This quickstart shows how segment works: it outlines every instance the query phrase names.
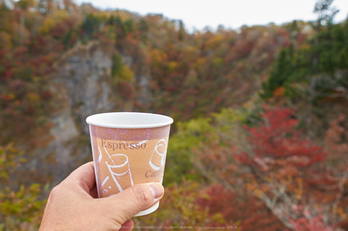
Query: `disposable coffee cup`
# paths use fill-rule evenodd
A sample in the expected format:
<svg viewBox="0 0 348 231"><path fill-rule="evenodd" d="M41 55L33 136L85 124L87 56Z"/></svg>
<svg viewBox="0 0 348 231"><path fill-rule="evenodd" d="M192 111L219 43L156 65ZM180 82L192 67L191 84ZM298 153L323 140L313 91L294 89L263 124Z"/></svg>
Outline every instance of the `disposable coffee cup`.
<svg viewBox="0 0 348 231"><path fill-rule="evenodd" d="M90 137L94 164L97 189L99 198L108 197L116 194L135 184L157 182L162 184L163 180L168 143L169 138L170 126L173 122L173 119L167 116L157 114L130 112L112 112L108 113L97 114L87 117L86 121L89 125ZM159 206L159 202L152 207L137 214L136 216L142 216L154 212Z"/></svg>

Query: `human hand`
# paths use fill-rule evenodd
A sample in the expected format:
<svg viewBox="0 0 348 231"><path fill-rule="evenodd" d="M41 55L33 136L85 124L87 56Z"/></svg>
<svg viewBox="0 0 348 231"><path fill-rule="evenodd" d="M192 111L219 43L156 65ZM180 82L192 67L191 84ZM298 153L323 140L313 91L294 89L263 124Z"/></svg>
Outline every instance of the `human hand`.
<svg viewBox="0 0 348 231"><path fill-rule="evenodd" d="M139 184L132 186L121 192L113 196L105 198L97 198L97 192L95 183L94 168L93 162L89 162L74 171L64 180L60 184L53 188L49 196L40 227L40 231L53 230L97 230L101 231L106 230L132 230L134 224L131 218L141 211L151 207L161 199L164 193L164 189L162 185L158 183L143 184Z"/></svg>

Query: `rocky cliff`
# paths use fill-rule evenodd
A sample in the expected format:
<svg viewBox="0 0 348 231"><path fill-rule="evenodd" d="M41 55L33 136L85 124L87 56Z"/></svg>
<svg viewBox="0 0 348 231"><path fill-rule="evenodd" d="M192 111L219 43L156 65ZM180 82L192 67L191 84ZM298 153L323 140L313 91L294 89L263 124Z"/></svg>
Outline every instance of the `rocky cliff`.
<svg viewBox="0 0 348 231"><path fill-rule="evenodd" d="M112 61L112 56L100 46L98 42L88 42L90 43L76 45L75 47L64 54L55 64L56 71L51 80L51 90L54 94L54 109L49 116L50 129L45 135L50 137L50 141L43 147L33 150L29 155L34 157L25 166L31 173L27 180L38 179L44 183L48 178L41 178L39 174L44 172L53 182L53 186L67 176L74 168L92 159L91 150L90 148L88 127L85 121L86 117L92 114L118 110L118 111L129 110L129 105L125 105L124 108L115 108L115 102L118 98L115 89L112 84L113 80L111 75ZM150 99L150 94L147 86L149 81L146 75L134 76L139 89L139 100L146 102ZM127 66L132 64L132 58L129 56L124 56L124 62Z"/></svg>

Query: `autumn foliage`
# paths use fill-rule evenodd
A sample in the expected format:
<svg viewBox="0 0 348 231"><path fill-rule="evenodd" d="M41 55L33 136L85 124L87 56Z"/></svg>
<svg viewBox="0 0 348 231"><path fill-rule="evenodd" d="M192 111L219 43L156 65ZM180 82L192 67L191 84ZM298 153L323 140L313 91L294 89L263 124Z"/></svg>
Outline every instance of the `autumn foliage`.
<svg viewBox="0 0 348 231"><path fill-rule="evenodd" d="M92 44L101 49L112 65L100 75L109 83L108 91L113 92L113 98L108 101L114 111L145 111L170 115L175 121L170 139L164 181L166 192L158 211L148 216L135 219L136 230L142 227L169 227L174 230L201 229L263 230L330 231L348 230L348 125L347 118L348 60L347 56L348 22L333 24L330 5L332 1L317 1L316 9L320 12L317 22L295 21L281 25L244 26L236 30L221 28L190 32L186 31L184 22L156 14L142 16L125 11L101 11L88 4L78 6L71 1L20 0L7 7L8 1L0 4L0 205L0 229L37 230L44 203L45 191L42 185L31 183L39 180L49 184L53 176L42 172L20 176L19 163L29 157L38 163L55 162L53 156L30 156L32 151L45 147L54 138L47 132L53 125L51 120L57 111L66 109L75 115L76 104L65 109L59 94L66 91L59 83L59 59L70 55L74 48ZM89 150L88 138L80 136L76 149ZM76 129L84 130L79 123ZM77 102L82 105L87 98ZM21 182L22 178L31 182Z"/></svg>
<svg viewBox="0 0 348 231"><path fill-rule="evenodd" d="M285 176L281 174L289 175L296 174L296 171L307 168L318 162L323 161L325 157L321 146L311 145L311 141L303 138L301 130L297 129L299 122L297 119L293 118L295 112L287 108L284 109L278 108L271 110L265 108L265 112L260 114L262 119L259 127L246 127L250 134L248 139L249 143L252 147L253 154L243 152L237 156L237 159L244 164L254 167L261 171L276 171L275 173L281 177Z"/></svg>

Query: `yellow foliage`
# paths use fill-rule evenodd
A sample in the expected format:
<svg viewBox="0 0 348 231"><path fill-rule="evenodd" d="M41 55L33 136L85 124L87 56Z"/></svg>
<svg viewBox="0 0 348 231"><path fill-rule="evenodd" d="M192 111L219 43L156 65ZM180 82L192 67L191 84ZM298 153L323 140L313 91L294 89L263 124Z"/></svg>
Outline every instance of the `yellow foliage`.
<svg viewBox="0 0 348 231"><path fill-rule="evenodd" d="M213 220L213 221L223 223L227 222L226 221L223 217L224 216L220 213L216 213L215 215L214 213Z"/></svg>
<svg viewBox="0 0 348 231"><path fill-rule="evenodd" d="M215 68L216 67L217 68L222 67L223 63L224 65L224 60L223 59L219 57L215 57L213 60L213 64Z"/></svg>
<svg viewBox="0 0 348 231"><path fill-rule="evenodd" d="M301 44L299 48L305 50L309 50L310 48L310 44L309 44L303 43L305 44Z"/></svg>
<svg viewBox="0 0 348 231"><path fill-rule="evenodd" d="M278 88L274 90L273 94L275 97L279 97L284 96L285 92L285 87L283 86L279 87Z"/></svg>
<svg viewBox="0 0 348 231"><path fill-rule="evenodd" d="M68 12L64 10L58 10L54 12L52 16L53 19L58 21L60 22L70 17Z"/></svg>
<svg viewBox="0 0 348 231"><path fill-rule="evenodd" d="M206 60L204 57L200 57L200 59L199 57L195 63L194 62L194 67L197 68L202 67L200 66L205 66Z"/></svg>
<svg viewBox="0 0 348 231"><path fill-rule="evenodd" d="M196 60L197 56L198 58L200 54L199 53L199 49L197 49L197 48L193 46L185 45L184 50L184 52L183 61L190 62L192 62L192 60Z"/></svg>
<svg viewBox="0 0 348 231"><path fill-rule="evenodd" d="M38 28L38 32L41 34L45 35L49 33L50 29L54 27L56 25L57 21L56 21L50 17L49 17L45 19L44 24L40 27Z"/></svg>
<svg viewBox="0 0 348 231"><path fill-rule="evenodd" d="M168 68L169 73L170 72L174 72L176 69L178 65L177 62L173 61L171 61L170 63L169 61L168 67L167 65Z"/></svg>
<svg viewBox="0 0 348 231"><path fill-rule="evenodd" d="M150 56L153 63L160 63L164 62L167 58L167 55L162 51L155 49L150 52Z"/></svg>
<svg viewBox="0 0 348 231"><path fill-rule="evenodd" d="M29 8L35 7L35 5L36 1L34 0L19 0L19 1L15 3L18 6L22 9L27 10Z"/></svg>
<svg viewBox="0 0 348 231"><path fill-rule="evenodd" d="M118 12L112 11L101 11L97 12L94 12L93 15L98 17L105 18L110 18L111 16L118 17L123 21L125 21L131 18L131 13L124 11L116 11Z"/></svg>
<svg viewBox="0 0 348 231"><path fill-rule="evenodd" d="M23 25L19 23L13 22L12 25L12 38L14 43L22 43L22 42L30 37L30 33L27 29L23 23Z"/></svg>
<svg viewBox="0 0 348 231"><path fill-rule="evenodd" d="M337 214L339 214L341 218L346 219L347 215L348 215L343 209L339 207L339 208L336 209Z"/></svg>
<svg viewBox="0 0 348 231"><path fill-rule="evenodd" d="M11 93L8 95L9 99L13 100L15 97L16 96L12 93Z"/></svg>
<svg viewBox="0 0 348 231"><path fill-rule="evenodd" d="M195 70L191 69L190 69L186 77L184 84L185 87L191 87L189 86L193 87L197 86L199 83L197 75L197 72Z"/></svg>
<svg viewBox="0 0 348 231"><path fill-rule="evenodd" d="M128 20L131 16L131 14L129 12L125 11L118 11L116 16L119 16L120 17L122 21L124 21Z"/></svg>
<svg viewBox="0 0 348 231"><path fill-rule="evenodd" d="M262 194L262 191L257 189L255 190L254 191L255 195L259 198L261 198Z"/></svg>
<svg viewBox="0 0 348 231"><path fill-rule="evenodd" d="M250 191L255 191L256 189L256 188L255 184L249 183L246 184L247 189L252 190Z"/></svg>
<svg viewBox="0 0 348 231"><path fill-rule="evenodd" d="M222 43L225 38L223 35L219 34L217 34L206 42L206 48L208 49L212 49L218 46L218 45Z"/></svg>
<svg viewBox="0 0 348 231"><path fill-rule="evenodd" d="M52 28L58 23L63 21L63 20L68 18L70 17L68 13L69 12L67 12L63 10L59 10L55 12L54 13L51 17L47 17L44 22L42 26L38 28L38 32L41 34L45 35L48 34L51 29Z"/></svg>
<svg viewBox="0 0 348 231"><path fill-rule="evenodd" d="M12 43L10 34L3 31L0 31L0 48L7 48L11 49L12 47Z"/></svg>
<svg viewBox="0 0 348 231"><path fill-rule="evenodd" d="M296 199L301 199L303 194L303 179L301 178L296 178L295 181L297 183L297 187L299 188L295 189L295 195Z"/></svg>
<svg viewBox="0 0 348 231"><path fill-rule="evenodd" d="M39 102L40 100L40 98L38 94L34 93L30 93L27 95L27 99L31 102Z"/></svg>
<svg viewBox="0 0 348 231"><path fill-rule="evenodd" d="M268 192L269 190L269 186L265 185L263 185L262 184L261 189L263 192Z"/></svg>
<svg viewBox="0 0 348 231"><path fill-rule="evenodd" d="M120 77L119 75L120 79L128 81L132 81L134 77L134 73L127 65L123 65L121 70Z"/></svg>

